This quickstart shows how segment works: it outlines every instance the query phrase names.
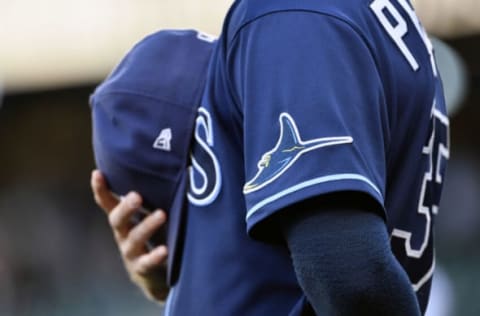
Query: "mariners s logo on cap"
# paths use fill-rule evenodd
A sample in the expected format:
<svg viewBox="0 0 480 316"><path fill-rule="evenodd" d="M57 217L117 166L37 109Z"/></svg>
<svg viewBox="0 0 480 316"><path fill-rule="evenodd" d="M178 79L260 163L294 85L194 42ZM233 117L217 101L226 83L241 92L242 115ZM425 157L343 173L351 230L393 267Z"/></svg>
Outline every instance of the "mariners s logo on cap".
<svg viewBox="0 0 480 316"><path fill-rule="evenodd" d="M318 138L307 141L303 141L300 136L295 122L289 113L284 112L279 115L280 129L280 135L276 145L273 149L262 155L262 159L258 163L258 172L253 178L246 183L243 190L244 194L247 194L262 188L274 181L289 169L301 155L316 149L329 146L349 143L353 143L353 138L349 136L330 137Z"/></svg>

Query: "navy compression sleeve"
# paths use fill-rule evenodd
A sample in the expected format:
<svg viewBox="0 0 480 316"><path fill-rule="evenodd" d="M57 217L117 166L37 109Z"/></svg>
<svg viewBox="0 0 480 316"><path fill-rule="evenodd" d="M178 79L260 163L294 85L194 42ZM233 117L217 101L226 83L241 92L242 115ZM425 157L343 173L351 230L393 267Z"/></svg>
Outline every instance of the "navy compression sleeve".
<svg viewBox="0 0 480 316"><path fill-rule="evenodd" d="M344 316L353 315L360 316L364 315L415 316L420 314L417 300L407 275L390 250L389 238L384 220L374 208L378 209L374 203L359 205L352 196L342 195L340 200L338 194L299 203L286 210L280 217L280 225L290 251L297 278L309 301L318 315L327 315Z"/></svg>

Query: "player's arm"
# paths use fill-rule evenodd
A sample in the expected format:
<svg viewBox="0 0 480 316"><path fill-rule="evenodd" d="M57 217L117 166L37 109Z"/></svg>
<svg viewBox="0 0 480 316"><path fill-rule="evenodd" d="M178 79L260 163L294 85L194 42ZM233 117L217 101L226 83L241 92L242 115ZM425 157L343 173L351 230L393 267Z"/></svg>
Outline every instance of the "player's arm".
<svg viewBox="0 0 480 316"><path fill-rule="evenodd" d="M418 303L407 275L391 252L389 238L381 210L372 199L363 194L357 194L350 192L341 192L311 199L291 206L279 215L279 223L290 252L298 281L312 306L319 315L366 315L370 316L381 315L401 316L408 315L420 315Z"/></svg>
<svg viewBox="0 0 480 316"><path fill-rule="evenodd" d="M169 290L166 285L165 266L167 255L167 249L163 244L149 251L145 248L145 243L153 234L157 230L165 223L166 215L163 210L157 210L133 227L131 223L130 218L141 205L142 201L141 196L137 193L131 192L123 199L119 201L115 197L108 189L104 178L98 170L94 170L91 176L91 185L96 203L103 209L108 217L109 224L112 230L125 267L130 278L144 293L151 300L160 302L164 300Z"/></svg>
<svg viewBox="0 0 480 316"><path fill-rule="evenodd" d="M419 307L413 290L406 274L392 254L384 219L379 214L383 215L386 187L387 154L390 140L390 112L379 59L385 52L371 45L374 39L367 41L366 35L343 19L306 12L293 11L268 15L249 24L236 38L240 44L232 46L233 81L243 107L246 177L248 186L244 187L247 209L247 228L251 237L261 240L276 239L277 227L270 226L271 218L280 217L280 230L290 251L299 283L318 315L420 315ZM344 139L350 136L352 141L317 147L295 154L297 147L301 150L323 139ZM281 123L282 113L288 113L290 123ZM359 192L363 199L354 199L352 192ZM293 140L285 140L284 135L294 135Z"/></svg>

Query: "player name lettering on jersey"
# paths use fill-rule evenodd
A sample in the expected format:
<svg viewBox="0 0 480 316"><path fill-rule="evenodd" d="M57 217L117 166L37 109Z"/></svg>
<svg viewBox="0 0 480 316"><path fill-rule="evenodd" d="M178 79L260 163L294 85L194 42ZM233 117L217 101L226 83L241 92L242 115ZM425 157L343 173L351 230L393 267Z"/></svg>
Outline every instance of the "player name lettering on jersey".
<svg viewBox="0 0 480 316"><path fill-rule="evenodd" d="M391 0L375 0L369 5L382 25L409 63L412 69L416 72L420 67L420 66L403 39L408 33L408 25L400 13L392 3ZM433 46L427 35L426 31L421 24L413 9L406 0L397 0L397 1L408 15L411 21L414 25L418 33L421 37L430 56L430 61L434 75L437 76L436 64L433 52Z"/></svg>

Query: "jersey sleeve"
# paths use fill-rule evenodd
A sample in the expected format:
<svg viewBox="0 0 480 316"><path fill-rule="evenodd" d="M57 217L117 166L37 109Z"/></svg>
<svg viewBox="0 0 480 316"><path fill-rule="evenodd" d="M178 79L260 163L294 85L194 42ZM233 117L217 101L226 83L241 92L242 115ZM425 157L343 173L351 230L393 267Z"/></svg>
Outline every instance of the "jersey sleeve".
<svg viewBox="0 0 480 316"><path fill-rule="evenodd" d="M384 205L386 174L386 155L389 139L388 114L382 84L374 56L369 48L367 40L351 24L339 18L314 12L298 11L287 11L268 14L244 26L232 40L227 60L231 70L230 79L243 117L244 139L245 184L243 189L247 208L246 219L248 232L255 237L255 231L263 229L261 223L283 208L309 198L334 192L349 191L362 192L374 198L380 205Z"/></svg>

